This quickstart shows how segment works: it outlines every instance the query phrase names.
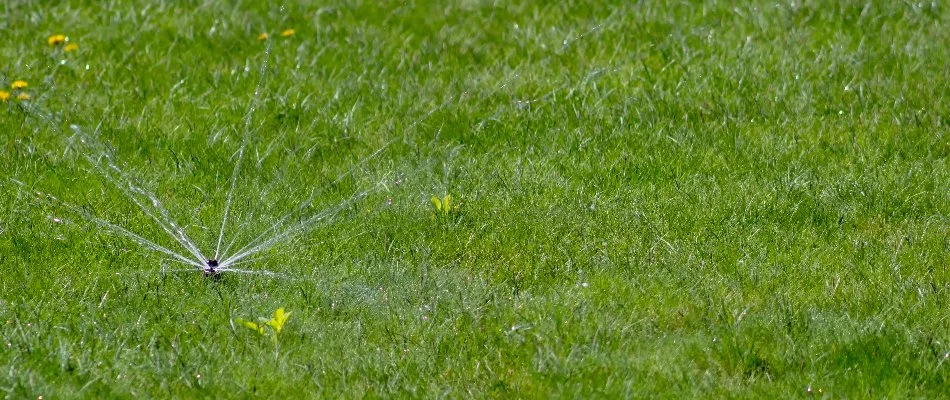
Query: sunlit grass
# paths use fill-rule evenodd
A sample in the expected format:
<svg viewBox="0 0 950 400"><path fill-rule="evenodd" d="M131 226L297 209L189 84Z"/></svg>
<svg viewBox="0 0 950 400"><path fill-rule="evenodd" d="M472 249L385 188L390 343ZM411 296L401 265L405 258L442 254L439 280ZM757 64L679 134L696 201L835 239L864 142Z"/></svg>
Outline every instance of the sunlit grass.
<svg viewBox="0 0 950 400"><path fill-rule="evenodd" d="M11 398L206 397L765 397L942 397L948 380L950 201L947 9L937 3L583 2L387 2L287 3L284 10L261 2L69 2L62 4L0 3L0 170L0 367L0 391ZM228 235L238 249L311 196L314 201L291 218L296 221L324 210L340 210L304 234L289 237L241 268L280 276L170 273L176 266L55 203L37 201L35 191L47 193L171 248L177 244L98 172L69 125L74 124L108 145L121 166L157 196L200 248L215 251L234 164L246 131L251 137L236 184ZM280 309L293 315L270 340L236 323ZM244 129L251 102L258 107Z"/></svg>

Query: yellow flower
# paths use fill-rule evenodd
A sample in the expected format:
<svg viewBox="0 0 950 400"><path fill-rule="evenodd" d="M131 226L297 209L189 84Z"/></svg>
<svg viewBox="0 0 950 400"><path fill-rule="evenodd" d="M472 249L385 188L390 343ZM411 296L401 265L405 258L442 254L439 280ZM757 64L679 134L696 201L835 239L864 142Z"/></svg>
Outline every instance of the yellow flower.
<svg viewBox="0 0 950 400"><path fill-rule="evenodd" d="M11 95L10 93L6 91L0 90L0 101L5 102L9 99Z"/></svg>
<svg viewBox="0 0 950 400"><path fill-rule="evenodd" d="M70 43L65 46L64 49L65 52L69 52L73 51L78 50L78 44L74 43Z"/></svg>
<svg viewBox="0 0 950 400"><path fill-rule="evenodd" d="M266 40L270 37L269 36L266 32L258 35L257 40L261 41Z"/></svg>
<svg viewBox="0 0 950 400"><path fill-rule="evenodd" d="M25 101L30 99L30 95L29 94L24 92L17 95L17 99L21 101Z"/></svg>
<svg viewBox="0 0 950 400"><path fill-rule="evenodd" d="M287 29L283 31L282 30L281 35L283 37L289 37L295 34L295 29Z"/></svg>
<svg viewBox="0 0 950 400"><path fill-rule="evenodd" d="M15 90L22 89L28 87L28 83L25 81L21 80L17 80L12 83L11 87Z"/></svg>
<svg viewBox="0 0 950 400"><path fill-rule="evenodd" d="M59 45L67 41L67 37L65 35L59 34L55 34L57 35L53 35L48 38L48 44L51 46Z"/></svg>

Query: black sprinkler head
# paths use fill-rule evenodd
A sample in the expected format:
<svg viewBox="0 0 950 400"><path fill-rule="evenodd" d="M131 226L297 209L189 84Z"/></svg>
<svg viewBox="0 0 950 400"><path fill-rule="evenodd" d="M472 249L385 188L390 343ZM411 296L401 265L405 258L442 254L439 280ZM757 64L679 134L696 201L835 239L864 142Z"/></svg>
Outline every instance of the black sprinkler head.
<svg viewBox="0 0 950 400"><path fill-rule="evenodd" d="M219 261L214 259L210 259L206 261L206 268L204 268L202 272L205 277L218 278L220 277L220 272L215 268L219 266Z"/></svg>

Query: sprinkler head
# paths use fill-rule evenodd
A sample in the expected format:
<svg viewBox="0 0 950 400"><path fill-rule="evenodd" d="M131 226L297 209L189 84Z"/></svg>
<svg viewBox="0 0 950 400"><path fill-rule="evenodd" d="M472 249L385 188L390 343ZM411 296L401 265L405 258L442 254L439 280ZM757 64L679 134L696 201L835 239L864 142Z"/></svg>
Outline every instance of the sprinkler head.
<svg viewBox="0 0 950 400"><path fill-rule="evenodd" d="M214 259L210 259L206 261L206 266L202 271L205 277L211 277L216 278L220 276L220 272L215 268L219 266L219 261Z"/></svg>

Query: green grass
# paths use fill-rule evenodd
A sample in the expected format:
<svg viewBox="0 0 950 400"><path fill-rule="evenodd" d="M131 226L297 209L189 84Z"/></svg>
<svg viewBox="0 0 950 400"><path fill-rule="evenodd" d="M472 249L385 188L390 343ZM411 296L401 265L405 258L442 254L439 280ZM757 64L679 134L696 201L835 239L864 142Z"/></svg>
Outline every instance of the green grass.
<svg viewBox="0 0 950 400"><path fill-rule="evenodd" d="M261 2L14 2L0 2L0 85L29 81L30 107L11 99L0 107L0 392L8 398L251 397L665 397L942 397L950 380L950 165L950 67L950 9L938 3L830 1L756 2L647 2L333 1L318 5L288 2L284 11ZM38 202L10 181L16 179L172 247L172 241L87 162L68 125L99 133L126 169L152 189L204 250L213 249L248 105L269 58L232 214L247 241L319 188L311 213L340 205L354 193L382 182L386 186L246 267L283 273L289 278L229 275L217 281L194 274L162 274L162 259L56 205ZM268 316L280 306L293 313L277 344L231 321ZM432 218L430 196L451 194L461 208L447 218ZM51 34L65 33L80 50L65 54L45 44Z"/></svg>

